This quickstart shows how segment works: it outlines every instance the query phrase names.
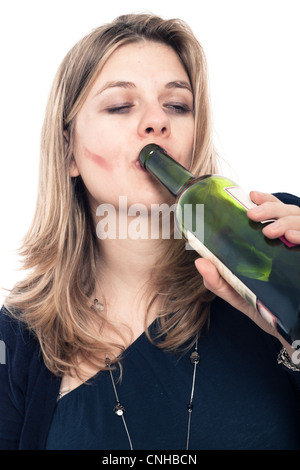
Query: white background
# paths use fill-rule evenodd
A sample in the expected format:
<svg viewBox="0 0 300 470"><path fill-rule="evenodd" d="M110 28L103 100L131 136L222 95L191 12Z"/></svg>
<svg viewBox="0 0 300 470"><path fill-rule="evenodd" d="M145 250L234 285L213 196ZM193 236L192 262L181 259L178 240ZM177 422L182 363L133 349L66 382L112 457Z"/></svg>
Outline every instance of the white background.
<svg viewBox="0 0 300 470"><path fill-rule="evenodd" d="M0 130L1 134L0 173L1 228L0 233L0 304L5 293L4 288L10 288L20 276L16 251L31 222L35 205L38 171L40 132L46 103L53 77L62 59L75 42L95 27L125 13L149 11L167 18L179 17L187 21L204 47L208 61L212 104L216 134L216 143L220 154L231 166L223 164L223 174L231 177L246 189L257 189L268 192L285 191L300 195L299 181L300 159L299 141L300 107L300 0L150 0L105 1L96 0L2 0L0 8L0 49L1 55L0 94Z"/></svg>

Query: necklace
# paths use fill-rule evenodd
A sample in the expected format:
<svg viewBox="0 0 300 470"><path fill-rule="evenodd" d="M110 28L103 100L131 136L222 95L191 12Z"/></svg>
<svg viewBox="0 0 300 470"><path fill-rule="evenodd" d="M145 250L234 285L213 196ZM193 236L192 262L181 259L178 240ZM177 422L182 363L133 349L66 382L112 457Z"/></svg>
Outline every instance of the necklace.
<svg viewBox="0 0 300 470"><path fill-rule="evenodd" d="M189 450L190 437L191 425L191 421L193 408L193 404L195 385L196 378L197 366L200 360L200 356L198 352L198 338L196 338L195 343L194 351L190 354L190 360L193 365L193 370L191 391L190 396L189 402L187 406L188 417L187 430L186 445L185 450ZM106 364L109 371L113 389L116 401L116 405L112 409L114 413L122 419L123 425L129 442L130 450L133 450L133 446L131 436L129 432L124 414L125 414L125 408L120 402L112 372L110 359L107 355Z"/></svg>

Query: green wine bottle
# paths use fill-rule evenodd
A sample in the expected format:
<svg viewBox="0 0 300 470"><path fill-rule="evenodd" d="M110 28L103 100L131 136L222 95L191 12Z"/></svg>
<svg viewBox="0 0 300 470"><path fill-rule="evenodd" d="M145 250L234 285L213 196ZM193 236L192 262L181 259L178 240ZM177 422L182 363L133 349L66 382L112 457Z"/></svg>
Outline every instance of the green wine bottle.
<svg viewBox="0 0 300 470"><path fill-rule="evenodd" d="M191 247L203 257L211 260L225 280L289 341L300 340L300 247L288 243L284 238L272 240L264 237L261 226L271 221L253 222L246 215L247 210L255 205L247 194L230 179L216 175L207 175L197 178L167 154L165 150L155 144L148 144L139 153L139 161L142 167L155 177L175 198L175 220L177 226Z"/></svg>

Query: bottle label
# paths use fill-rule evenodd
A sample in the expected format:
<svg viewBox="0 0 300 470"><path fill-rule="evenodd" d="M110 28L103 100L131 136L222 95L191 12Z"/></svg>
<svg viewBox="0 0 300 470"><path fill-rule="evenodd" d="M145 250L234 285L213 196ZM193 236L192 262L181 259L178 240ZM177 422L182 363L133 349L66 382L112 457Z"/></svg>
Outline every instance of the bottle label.
<svg viewBox="0 0 300 470"><path fill-rule="evenodd" d="M241 188L237 186L232 186L228 187L223 188L226 192L228 194L236 201L247 210L248 210L256 206L256 204L251 200L249 195Z"/></svg>

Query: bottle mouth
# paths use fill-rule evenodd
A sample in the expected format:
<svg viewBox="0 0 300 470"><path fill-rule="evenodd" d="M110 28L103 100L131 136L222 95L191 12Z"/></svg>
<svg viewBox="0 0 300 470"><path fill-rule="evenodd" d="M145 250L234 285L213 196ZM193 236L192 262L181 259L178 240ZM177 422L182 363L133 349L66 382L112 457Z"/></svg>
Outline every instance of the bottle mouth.
<svg viewBox="0 0 300 470"><path fill-rule="evenodd" d="M165 152L165 150L157 144L151 143L152 144L147 144L140 152L138 157L138 161L139 161L142 167L142 168L146 169L146 163L149 157L154 151L159 150Z"/></svg>

